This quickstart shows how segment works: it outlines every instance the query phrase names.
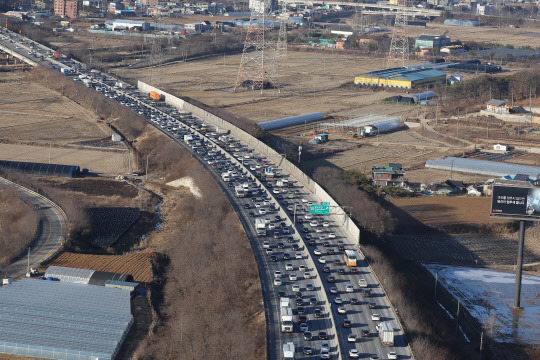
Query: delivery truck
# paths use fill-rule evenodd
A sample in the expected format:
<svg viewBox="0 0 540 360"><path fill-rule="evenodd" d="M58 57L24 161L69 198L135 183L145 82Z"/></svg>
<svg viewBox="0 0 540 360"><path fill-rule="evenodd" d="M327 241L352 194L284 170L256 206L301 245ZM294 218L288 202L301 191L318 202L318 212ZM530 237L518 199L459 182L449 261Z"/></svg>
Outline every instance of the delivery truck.
<svg viewBox="0 0 540 360"><path fill-rule="evenodd" d="M382 322L377 325L377 329L379 333L379 336L383 345L387 345L392 346L394 345L394 330L392 326L389 322Z"/></svg>
<svg viewBox="0 0 540 360"><path fill-rule="evenodd" d="M295 348L294 343L290 342L283 345L283 360L294 360L295 358Z"/></svg>
<svg viewBox="0 0 540 360"><path fill-rule="evenodd" d="M292 309L293 308L285 306L281 307L281 331L285 333L286 332L293 332L293 325L294 327L293 318L293 314Z"/></svg>
<svg viewBox="0 0 540 360"><path fill-rule="evenodd" d="M266 224L263 218L258 218L256 219L255 220L255 224L256 232L258 236L266 236Z"/></svg>
<svg viewBox="0 0 540 360"><path fill-rule="evenodd" d="M163 100L163 96L157 92L153 91L151 91L149 92L149 96L152 100L156 101L160 101Z"/></svg>

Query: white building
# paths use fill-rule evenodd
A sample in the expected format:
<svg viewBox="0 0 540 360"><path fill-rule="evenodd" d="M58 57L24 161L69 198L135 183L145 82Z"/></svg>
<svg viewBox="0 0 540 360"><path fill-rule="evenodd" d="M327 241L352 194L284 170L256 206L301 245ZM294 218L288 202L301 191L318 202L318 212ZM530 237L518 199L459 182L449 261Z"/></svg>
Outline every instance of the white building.
<svg viewBox="0 0 540 360"><path fill-rule="evenodd" d="M150 30L150 23L143 21L118 19L119 20L113 20L105 22L106 27L114 31L117 30L129 30L136 29L142 31L146 31Z"/></svg>
<svg viewBox="0 0 540 360"><path fill-rule="evenodd" d="M505 151L503 152L509 151L509 146L508 144L504 144L498 143L493 145L493 150L500 151Z"/></svg>
<svg viewBox="0 0 540 360"><path fill-rule="evenodd" d="M261 13L265 12L268 13L272 11L273 10L278 8L278 5L277 0L249 0L249 6L250 10L256 12Z"/></svg>

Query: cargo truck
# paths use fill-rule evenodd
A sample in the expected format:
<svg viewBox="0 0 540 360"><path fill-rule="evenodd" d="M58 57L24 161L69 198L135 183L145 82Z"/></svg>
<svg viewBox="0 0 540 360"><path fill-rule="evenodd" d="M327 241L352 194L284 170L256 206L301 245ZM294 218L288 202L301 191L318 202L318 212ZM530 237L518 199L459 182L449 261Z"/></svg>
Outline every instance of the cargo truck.
<svg viewBox="0 0 540 360"><path fill-rule="evenodd" d="M83 84L88 87L90 87L92 83L93 82L89 79L85 79L87 78L83 79L82 80Z"/></svg>
<svg viewBox="0 0 540 360"><path fill-rule="evenodd" d="M60 70L62 74L66 75L69 74L69 69L67 68L61 68Z"/></svg>
<svg viewBox="0 0 540 360"><path fill-rule="evenodd" d="M274 173L273 168L269 167L266 168L264 173L267 178L272 178L274 177Z"/></svg>
<svg viewBox="0 0 540 360"><path fill-rule="evenodd" d="M290 299L286 297L281 297L280 300L280 307L290 307Z"/></svg>
<svg viewBox="0 0 540 360"><path fill-rule="evenodd" d="M265 219L258 218L256 219L255 220L255 224L256 232L258 236L266 236L266 224L264 220Z"/></svg>
<svg viewBox="0 0 540 360"><path fill-rule="evenodd" d="M225 182L229 182L231 178L231 176L230 172L225 172L221 174L222 180Z"/></svg>
<svg viewBox="0 0 540 360"><path fill-rule="evenodd" d="M282 307L281 308L281 331L284 332L293 332L293 325L294 327L293 318L293 313L291 307L288 307L284 306Z"/></svg>
<svg viewBox="0 0 540 360"><path fill-rule="evenodd" d="M236 196L240 198L245 197L245 190L243 186L241 185L237 185L236 187L235 185L235 190Z"/></svg>
<svg viewBox="0 0 540 360"><path fill-rule="evenodd" d="M394 345L394 330L392 326L389 322L382 322L377 325L377 329L379 333L379 336L383 345L387 345L392 346Z"/></svg>
<svg viewBox="0 0 540 360"><path fill-rule="evenodd" d="M294 360L295 358L295 348L294 343L290 342L283 345L283 360Z"/></svg>
<svg viewBox="0 0 540 360"><path fill-rule="evenodd" d="M276 186L281 187L288 187L288 180L286 179L279 179L281 180L277 180L276 185Z"/></svg>
<svg viewBox="0 0 540 360"><path fill-rule="evenodd" d="M191 134L187 134L183 136L184 142L186 142L186 143L192 140L193 140L193 136Z"/></svg>
<svg viewBox="0 0 540 360"><path fill-rule="evenodd" d="M149 96L152 100L157 101L161 101L163 97L163 96L159 94L160 93L154 91L150 91L149 94Z"/></svg>
<svg viewBox="0 0 540 360"><path fill-rule="evenodd" d="M56 50L53 54L54 58L60 59L62 57L61 53L60 53L57 51Z"/></svg>

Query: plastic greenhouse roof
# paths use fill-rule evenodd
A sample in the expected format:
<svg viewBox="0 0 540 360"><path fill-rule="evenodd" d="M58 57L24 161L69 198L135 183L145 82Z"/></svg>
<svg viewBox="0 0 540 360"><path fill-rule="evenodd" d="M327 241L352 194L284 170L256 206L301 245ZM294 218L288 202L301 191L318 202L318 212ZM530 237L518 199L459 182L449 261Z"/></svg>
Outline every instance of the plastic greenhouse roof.
<svg viewBox="0 0 540 360"><path fill-rule="evenodd" d="M130 306L130 292L122 289L89 285L32 279L22 279L0 289L0 350L4 347L50 351L64 354L69 353L79 354L107 359L114 359L133 321Z"/></svg>
<svg viewBox="0 0 540 360"><path fill-rule="evenodd" d="M445 76L446 74L438 70L429 68L410 69L406 67L395 67L397 68L392 68L374 71L367 73L369 75L373 77L377 77L389 79L397 78L400 77L412 81L434 77Z"/></svg>
<svg viewBox="0 0 540 360"><path fill-rule="evenodd" d="M445 170L451 170L459 172L472 173L493 176L498 176L502 177L508 175L527 174L532 180L540 179L540 167L531 166L483 160L464 158L449 157L442 159L428 160L425 165L427 168L431 168Z"/></svg>
<svg viewBox="0 0 540 360"><path fill-rule="evenodd" d="M73 268L57 266L49 266L46 271L45 277L52 277L59 280L63 282L67 282L83 284L87 284L95 271L93 270Z"/></svg>

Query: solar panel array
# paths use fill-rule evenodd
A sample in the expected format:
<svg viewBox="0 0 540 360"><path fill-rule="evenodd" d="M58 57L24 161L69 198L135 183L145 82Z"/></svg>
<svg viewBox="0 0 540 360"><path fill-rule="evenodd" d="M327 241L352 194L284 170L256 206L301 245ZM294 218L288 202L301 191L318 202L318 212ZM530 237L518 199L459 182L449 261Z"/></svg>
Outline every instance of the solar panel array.
<svg viewBox="0 0 540 360"><path fill-rule="evenodd" d="M130 305L130 292L126 290L99 286L31 279L22 279L10 285L0 288L0 353L4 353L64 360L111 360L115 358L133 322Z"/></svg>

